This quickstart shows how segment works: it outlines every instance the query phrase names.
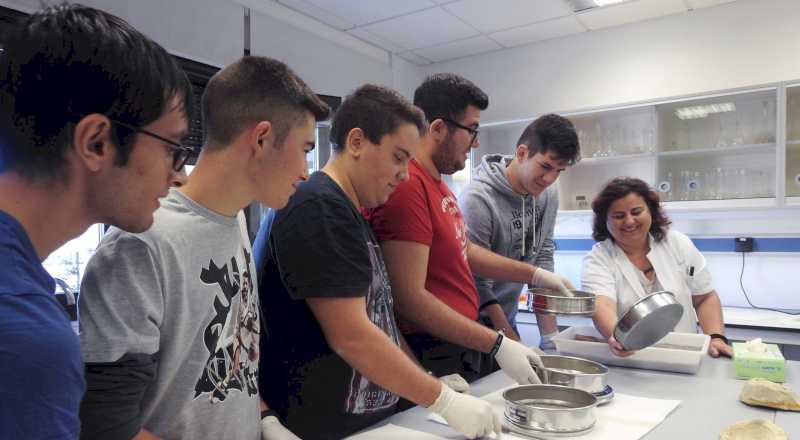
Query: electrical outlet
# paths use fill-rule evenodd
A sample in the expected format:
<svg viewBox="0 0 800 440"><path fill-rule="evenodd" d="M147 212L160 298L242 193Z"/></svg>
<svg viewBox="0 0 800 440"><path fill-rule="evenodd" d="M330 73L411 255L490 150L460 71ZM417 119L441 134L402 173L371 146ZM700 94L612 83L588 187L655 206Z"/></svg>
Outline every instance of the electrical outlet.
<svg viewBox="0 0 800 440"><path fill-rule="evenodd" d="M754 239L751 237L735 237L735 252L753 252L754 246Z"/></svg>

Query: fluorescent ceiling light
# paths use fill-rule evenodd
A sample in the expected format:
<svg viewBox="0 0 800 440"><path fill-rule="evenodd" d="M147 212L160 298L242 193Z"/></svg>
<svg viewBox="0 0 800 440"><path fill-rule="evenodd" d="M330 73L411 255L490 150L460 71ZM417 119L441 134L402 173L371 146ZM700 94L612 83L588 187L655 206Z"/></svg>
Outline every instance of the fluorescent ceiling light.
<svg viewBox="0 0 800 440"><path fill-rule="evenodd" d="M704 118L711 114L730 112L736 111L735 103L730 102L726 103L719 103L678 108L675 110L675 114L680 120L697 119Z"/></svg>
<svg viewBox="0 0 800 440"><path fill-rule="evenodd" d="M572 8L573 12L579 12L600 7L632 1L630 0L565 0L571 8Z"/></svg>

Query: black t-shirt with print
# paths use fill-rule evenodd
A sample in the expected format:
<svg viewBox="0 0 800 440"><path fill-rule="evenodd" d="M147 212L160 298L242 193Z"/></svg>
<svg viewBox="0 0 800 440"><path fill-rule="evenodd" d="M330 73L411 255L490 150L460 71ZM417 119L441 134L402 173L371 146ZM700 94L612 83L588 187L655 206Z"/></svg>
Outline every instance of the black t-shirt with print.
<svg viewBox="0 0 800 440"><path fill-rule="evenodd" d="M388 276L377 240L366 221L335 182L323 172L317 172L301 185L286 207L278 211L272 224L268 256L261 271L260 297L266 324L266 333L261 339L260 390L267 404L279 413L288 428L305 440L339 438L360 430L392 414L398 400L397 396L368 381L331 350L317 321L306 302L305 298L365 297L369 319L399 345L399 333L393 311L393 303Z"/></svg>

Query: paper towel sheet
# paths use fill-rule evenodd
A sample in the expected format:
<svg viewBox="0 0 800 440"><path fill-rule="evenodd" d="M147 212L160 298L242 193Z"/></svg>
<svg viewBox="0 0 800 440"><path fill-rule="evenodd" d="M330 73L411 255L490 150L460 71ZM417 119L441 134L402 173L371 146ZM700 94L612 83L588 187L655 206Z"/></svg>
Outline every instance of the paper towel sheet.
<svg viewBox="0 0 800 440"><path fill-rule="evenodd" d="M387 424L378 428L355 435L347 438L349 440L404 440L411 439L432 440L449 439L464 438L455 433L448 437L444 437L391 424Z"/></svg>
<svg viewBox="0 0 800 440"><path fill-rule="evenodd" d="M583 435L569 438L585 440L638 440L657 426L680 404L680 400L669 400L646 398L616 393L614 399L608 404L597 407L596 412L597 422L591 431ZM506 423L503 414L505 406L502 395L505 388L482 397L483 400L489 401L504 424ZM504 433L502 438L515 440L520 439L531 440L511 433ZM428 420L445 424L445 420L435 414L430 414Z"/></svg>

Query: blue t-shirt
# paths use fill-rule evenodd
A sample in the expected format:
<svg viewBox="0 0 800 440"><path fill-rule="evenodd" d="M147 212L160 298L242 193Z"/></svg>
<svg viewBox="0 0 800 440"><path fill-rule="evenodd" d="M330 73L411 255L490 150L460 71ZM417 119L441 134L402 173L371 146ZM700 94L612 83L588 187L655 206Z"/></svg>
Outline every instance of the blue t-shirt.
<svg viewBox="0 0 800 440"><path fill-rule="evenodd" d="M66 312L54 297L55 282L41 264L25 231L16 219L0 210L0 439L78 439L80 428L78 415L80 402L85 391L85 385L79 341L71 327Z"/></svg>

